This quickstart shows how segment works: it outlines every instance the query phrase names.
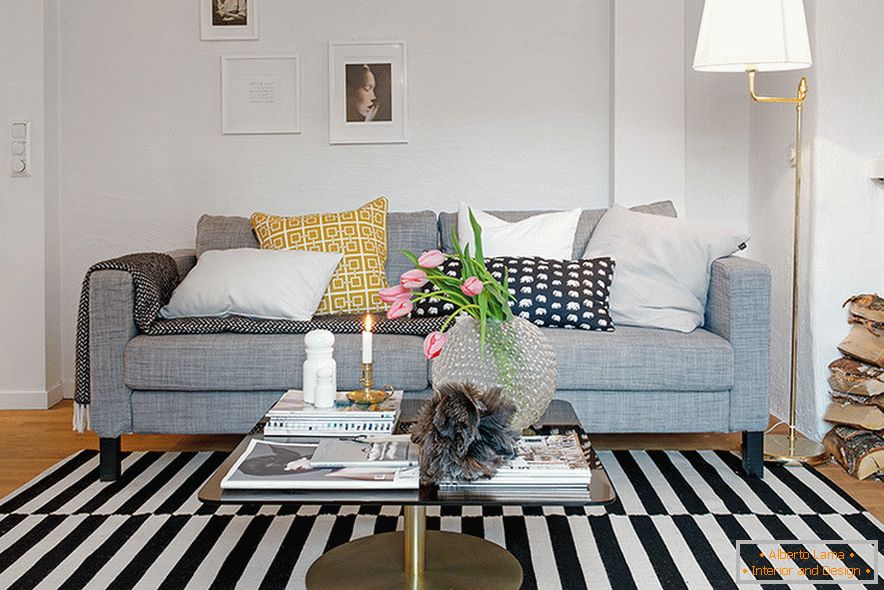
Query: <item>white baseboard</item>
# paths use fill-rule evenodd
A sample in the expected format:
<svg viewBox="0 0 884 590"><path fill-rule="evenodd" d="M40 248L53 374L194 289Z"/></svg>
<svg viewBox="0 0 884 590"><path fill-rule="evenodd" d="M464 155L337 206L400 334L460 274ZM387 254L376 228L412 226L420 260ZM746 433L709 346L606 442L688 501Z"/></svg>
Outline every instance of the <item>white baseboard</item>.
<svg viewBox="0 0 884 590"><path fill-rule="evenodd" d="M63 396L63 388L61 383L47 391L27 391L23 392L15 391L0 391L0 410L46 410L62 400Z"/></svg>
<svg viewBox="0 0 884 590"><path fill-rule="evenodd" d="M64 399L74 399L75 385L73 380L62 381L63 391L63 395Z"/></svg>
<svg viewBox="0 0 884 590"><path fill-rule="evenodd" d="M64 384L60 382L49 390L46 395L47 399L48 408L50 408L62 401L64 398Z"/></svg>

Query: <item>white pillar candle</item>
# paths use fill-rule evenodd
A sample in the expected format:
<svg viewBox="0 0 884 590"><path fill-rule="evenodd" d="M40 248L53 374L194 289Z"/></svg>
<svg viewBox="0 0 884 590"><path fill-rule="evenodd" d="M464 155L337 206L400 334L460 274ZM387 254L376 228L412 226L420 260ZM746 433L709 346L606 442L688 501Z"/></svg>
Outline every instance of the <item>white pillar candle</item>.
<svg viewBox="0 0 884 590"><path fill-rule="evenodd" d="M364 329L362 333L362 363L367 364L372 362L372 317L369 313L365 318Z"/></svg>

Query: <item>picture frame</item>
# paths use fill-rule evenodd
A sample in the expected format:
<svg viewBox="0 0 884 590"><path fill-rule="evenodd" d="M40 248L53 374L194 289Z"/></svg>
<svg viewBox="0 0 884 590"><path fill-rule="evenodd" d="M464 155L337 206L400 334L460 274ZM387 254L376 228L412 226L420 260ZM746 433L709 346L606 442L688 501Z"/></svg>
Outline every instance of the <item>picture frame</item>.
<svg viewBox="0 0 884 590"><path fill-rule="evenodd" d="M372 42L329 42L329 144L407 143L407 56L405 41L376 41Z"/></svg>
<svg viewBox="0 0 884 590"><path fill-rule="evenodd" d="M200 28L201 40L208 41L254 40L259 39L259 0L200 0Z"/></svg>
<svg viewBox="0 0 884 590"><path fill-rule="evenodd" d="M299 55L229 55L221 57L221 120L222 134L296 134L301 132L300 59Z"/></svg>

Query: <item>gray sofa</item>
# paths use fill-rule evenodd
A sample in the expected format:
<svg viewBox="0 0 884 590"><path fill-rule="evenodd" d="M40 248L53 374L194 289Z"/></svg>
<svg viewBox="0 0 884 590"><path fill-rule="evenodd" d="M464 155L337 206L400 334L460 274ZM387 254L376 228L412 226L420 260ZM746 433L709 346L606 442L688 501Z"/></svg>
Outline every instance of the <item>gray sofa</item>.
<svg viewBox="0 0 884 590"><path fill-rule="evenodd" d="M728 257L713 263L704 327L689 334L623 326L612 332L546 329L558 359L557 397L570 401L588 432L743 432L743 469L752 476L761 474L761 432L768 424L770 276L764 265L741 257ZM101 439L101 477L114 480L119 474L120 435L131 433L246 433L287 388L300 387L304 352L302 335L209 334L205 335L151 336L139 334L133 320L133 287L130 275L116 270L93 271L90 281L90 361L93 428ZM451 251L451 228L456 226L456 214L424 212L389 213L387 274L392 283L410 266L399 250L418 252L439 247ZM378 334L375 338L375 382L390 383L412 395L425 396L431 392L430 368L422 353L422 337ZM196 249L172 252L182 279L205 250L258 246L245 217L202 216L197 226ZM339 389L358 388L360 335L338 334L335 347ZM581 255L604 210L585 210L581 217L573 250L575 258ZM635 208L640 211L675 216L671 202L662 202ZM519 220L535 212L495 212L506 220Z"/></svg>

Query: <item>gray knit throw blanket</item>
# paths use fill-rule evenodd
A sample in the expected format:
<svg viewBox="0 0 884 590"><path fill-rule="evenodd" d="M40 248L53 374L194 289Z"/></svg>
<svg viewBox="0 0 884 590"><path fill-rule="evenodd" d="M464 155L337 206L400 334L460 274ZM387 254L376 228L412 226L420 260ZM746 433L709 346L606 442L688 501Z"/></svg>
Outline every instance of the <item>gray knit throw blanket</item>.
<svg viewBox="0 0 884 590"><path fill-rule="evenodd" d="M360 333L364 327L362 315L317 316L308 321L255 319L236 315L221 317L192 317L167 320L159 316L159 311L169 300L180 280L175 260L168 255L159 253L138 253L97 263L89 268L83 282L77 320L76 347L74 429L81 432L89 428L91 393L90 362L90 303L89 292L91 273L103 270L115 270L129 273L132 279L134 298L133 320L139 333L152 336L191 334L233 333L246 334L303 334L315 329L325 329L335 333ZM381 315L374 323L373 333L424 336L439 329L446 316L441 316L389 320Z"/></svg>

